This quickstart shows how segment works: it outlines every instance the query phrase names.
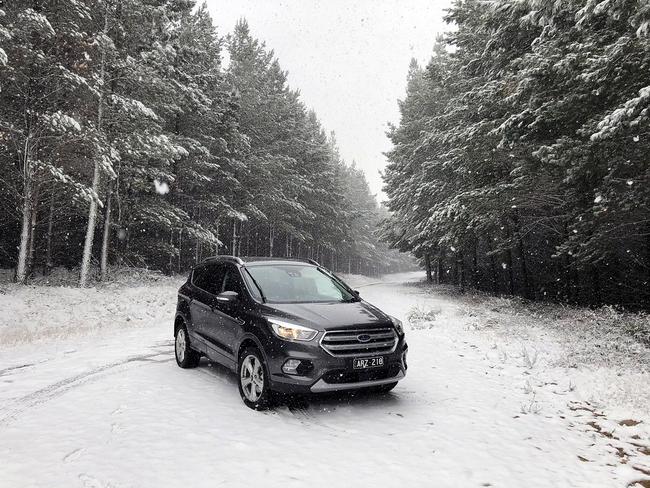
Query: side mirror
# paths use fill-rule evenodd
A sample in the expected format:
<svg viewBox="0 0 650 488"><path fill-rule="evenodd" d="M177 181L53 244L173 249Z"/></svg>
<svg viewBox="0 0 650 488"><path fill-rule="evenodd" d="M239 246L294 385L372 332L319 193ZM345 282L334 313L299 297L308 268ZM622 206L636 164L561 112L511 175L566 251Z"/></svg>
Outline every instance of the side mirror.
<svg viewBox="0 0 650 488"><path fill-rule="evenodd" d="M225 291L217 295L216 299L218 303L225 305L232 305L238 302L239 298L238 297L238 293L233 291Z"/></svg>
<svg viewBox="0 0 650 488"><path fill-rule="evenodd" d="M357 290L353 290L353 294L358 298L360 297L360 292Z"/></svg>

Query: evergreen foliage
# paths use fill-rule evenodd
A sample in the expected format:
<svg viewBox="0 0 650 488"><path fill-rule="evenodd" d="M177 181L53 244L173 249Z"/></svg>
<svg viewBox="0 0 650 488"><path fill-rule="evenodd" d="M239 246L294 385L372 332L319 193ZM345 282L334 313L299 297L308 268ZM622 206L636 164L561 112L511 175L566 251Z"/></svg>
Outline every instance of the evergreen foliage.
<svg viewBox="0 0 650 488"><path fill-rule="evenodd" d="M502 293L591 304L613 303L646 308L650 302L650 109L650 9L646 3L633 0L573 0L561 3L538 0L456 0L447 15L455 29L437 43L434 55L425 69L411 63L406 98L400 103L401 121L389 134L393 144L384 181L392 214L384 223L384 234L394 247L415 253L428 267L430 279Z"/></svg>
<svg viewBox="0 0 650 488"><path fill-rule="evenodd" d="M24 282L31 275L58 266L81 267L81 285L86 283L90 269L99 269L99 277L105 278L109 264L153 267L170 272L183 272L197 261L214 254L263 255L313 258L337 270L366 273L388 271L405 264L405 259L378 242L374 231L381 214L361 172L341 160L332 137L325 134L316 115L304 106L272 51L253 37L243 19L229 37L218 36L205 6L196 6L194 0L74 0L40 1L12 0L0 10L0 267L15 267L17 281ZM227 48L229 63L225 68L221 60Z"/></svg>

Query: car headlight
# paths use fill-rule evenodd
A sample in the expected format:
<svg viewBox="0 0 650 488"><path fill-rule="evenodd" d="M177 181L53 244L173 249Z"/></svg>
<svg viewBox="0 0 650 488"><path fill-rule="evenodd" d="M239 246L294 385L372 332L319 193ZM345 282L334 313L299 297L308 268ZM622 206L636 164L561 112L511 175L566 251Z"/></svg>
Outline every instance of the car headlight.
<svg viewBox="0 0 650 488"><path fill-rule="evenodd" d="M319 333L316 330L296 324L286 322L274 319L268 319L275 334L282 339L294 341L311 341Z"/></svg>
<svg viewBox="0 0 650 488"><path fill-rule="evenodd" d="M397 332L400 336L404 335L403 325L401 321L398 319L392 316L390 316L390 318Z"/></svg>

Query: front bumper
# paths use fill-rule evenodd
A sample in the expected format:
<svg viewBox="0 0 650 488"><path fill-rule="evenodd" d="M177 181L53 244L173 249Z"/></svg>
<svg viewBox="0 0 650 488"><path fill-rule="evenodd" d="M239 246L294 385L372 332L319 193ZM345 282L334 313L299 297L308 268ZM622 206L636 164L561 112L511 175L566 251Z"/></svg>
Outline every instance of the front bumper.
<svg viewBox="0 0 650 488"><path fill-rule="evenodd" d="M310 391L314 393L337 391L356 389L379 386L399 381L405 377L405 373L404 370L400 370L396 376L386 378L382 379L361 381L348 383L328 383L321 378L310 387Z"/></svg>
<svg viewBox="0 0 650 488"><path fill-rule="evenodd" d="M332 356L323 349L318 342L318 338L307 343L289 342L276 339L266 350L267 366L270 374L271 388L279 393L298 394L317 393L350 390L379 386L399 381L405 377L407 368L406 355L408 348L404 337L399 338L395 351L390 353L359 355L354 357L363 357L384 356L384 367L365 370L355 370L352 366L353 357L348 357ZM285 374L281 369L287 359L298 359L310 363L312 367L302 375Z"/></svg>

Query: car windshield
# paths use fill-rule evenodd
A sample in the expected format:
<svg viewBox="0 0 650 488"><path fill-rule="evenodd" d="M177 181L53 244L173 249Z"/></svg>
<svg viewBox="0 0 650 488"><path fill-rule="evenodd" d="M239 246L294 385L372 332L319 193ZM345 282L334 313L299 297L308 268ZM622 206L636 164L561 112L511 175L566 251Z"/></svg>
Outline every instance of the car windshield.
<svg viewBox="0 0 650 488"><path fill-rule="evenodd" d="M328 302L344 302L356 300L356 296L349 291L340 283L318 268L313 266L289 264L259 265L247 267L248 278L252 278L251 288L254 292L261 291L266 302L285 303Z"/></svg>

